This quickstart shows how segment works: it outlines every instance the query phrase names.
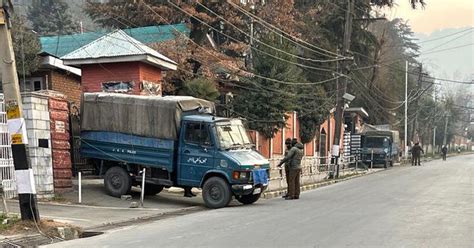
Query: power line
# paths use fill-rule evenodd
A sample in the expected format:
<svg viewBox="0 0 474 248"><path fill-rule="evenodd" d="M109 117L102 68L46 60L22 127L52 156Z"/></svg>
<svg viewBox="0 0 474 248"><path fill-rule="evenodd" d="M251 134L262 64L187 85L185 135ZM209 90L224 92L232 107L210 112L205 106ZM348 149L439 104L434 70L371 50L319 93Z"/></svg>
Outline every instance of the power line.
<svg viewBox="0 0 474 248"><path fill-rule="evenodd" d="M287 60L269 53L252 46L250 48L273 58L288 63L304 68L314 69L314 70L330 72L334 73L338 74L337 73L330 69L311 66L306 65L296 62ZM242 42L234 37L226 34L195 16L194 16L185 10L181 8L173 3L169 2L174 7L189 16L198 21L204 25L225 36L226 37L235 41L236 42ZM281 50L276 48L274 48L286 54L296 56L292 54ZM254 39L258 42L260 40Z"/></svg>
<svg viewBox="0 0 474 248"><path fill-rule="evenodd" d="M210 9L206 6L198 2L195 2L199 5L220 19L224 21L237 30L241 33L250 38L252 38L257 42L269 48L273 49L277 51L297 58L301 60L315 62L321 63L334 62L340 60L344 60L344 58L339 58L327 60L317 60L310 58L302 57L285 51L267 44L267 43L263 42L244 31L220 15L216 13L212 10ZM174 6L177 6L172 3ZM237 41L240 42L242 41Z"/></svg>
<svg viewBox="0 0 474 248"><path fill-rule="evenodd" d="M276 34L280 35L287 40L307 49L324 56L330 56L327 54L329 54L335 56L333 57L340 58L340 57L345 58L341 55L336 53L316 46L292 35L267 22L261 18L249 12L241 7L230 1L227 1L231 6L237 9L244 14L249 17L253 18ZM298 41L306 45L306 46L300 44L295 41ZM325 52L326 54L321 53L321 52ZM271 27L273 29L271 29L267 27ZM291 39L289 38L287 37L291 37ZM277 30L278 32L274 31Z"/></svg>
<svg viewBox="0 0 474 248"><path fill-rule="evenodd" d="M463 37L471 33L473 29L472 28L468 30L470 32L467 32L459 36L449 40L436 46L431 48L426 51L422 52L422 54L426 54L438 48L450 43Z"/></svg>
<svg viewBox="0 0 474 248"><path fill-rule="evenodd" d="M295 85L315 85L322 84L333 81L334 81L342 76L339 76L325 80L317 82L309 82L305 83L293 82L285 81L272 78L270 78L253 73L240 68L236 68L235 66L229 65L232 67L238 71L236 72L244 72L255 77L266 80L284 84ZM199 48L210 55L211 56L221 60L220 58L210 52L205 48L194 41L188 37L184 37L194 44ZM170 24L166 19L153 10L149 4L145 3L144 3L146 7L150 10L156 15L162 19L165 23ZM173 27L172 28L176 30L176 29L177 28Z"/></svg>
<svg viewBox="0 0 474 248"><path fill-rule="evenodd" d="M408 56L408 58L401 58L392 60L389 62L380 63L369 66L354 68L350 70L363 70L376 67L388 67L392 69L405 72L405 70L392 66L393 64L403 60L405 60L409 58L415 58L411 56ZM454 80L435 77L429 76L430 75L426 76L425 77L425 78L435 80L449 82L464 84L474 84L474 82ZM370 59L374 59L369 56L358 52L352 51L352 52L361 56ZM442 50L442 51L454 49L471 45L473 45L474 43L470 44L451 48ZM409 71L408 74L413 75L417 75L419 74L415 73Z"/></svg>
<svg viewBox="0 0 474 248"><path fill-rule="evenodd" d="M416 42L416 44L428 43L434 41L440 40L446 38L462 33L470 31L474 29L474 27L472 27L467 29L466 29L447 35L440 37L427 40L419 41L421 42ZM402 47L405 45L395 45L393 46L386 46L389 47Z"/></svg>
<svg viewBox="0 0 474 248"><path fill-rule="evenodd" d="M266 88L257 84L256 85L256 86L266 90L269 92L277 93L285 95L287 95L290 93L286 91L281 91L274 89ZM310 99L312 100L316 97L313 95L297 94L293 94L293 97L305 99ZM190 74L194 76L200 76L199 74L189 71L183 69L178 67L178 70L182 71L185 73ZM127 41L125 39L121 39L117 37L112 37L112 38L123 41ZM129 23L133 25L133 26L137 26L135 24L129 21ZM336 91L326 91L326 93L329 93L334 92ZM122 48L130 50L127 48L120 46ZM225 80L220 81L223 82L225 82ZM254 83L250 81L252 85ZM254 90L255 92L255 88L250 90ZM236 84L233 85L236 86ZM150 35L152 34L147 34Z"/></svg>

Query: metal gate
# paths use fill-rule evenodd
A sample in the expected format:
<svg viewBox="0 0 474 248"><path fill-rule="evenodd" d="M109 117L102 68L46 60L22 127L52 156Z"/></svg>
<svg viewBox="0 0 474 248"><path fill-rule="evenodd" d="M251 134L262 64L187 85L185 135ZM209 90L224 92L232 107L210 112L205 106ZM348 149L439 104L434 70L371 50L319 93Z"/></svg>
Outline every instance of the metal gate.
<svg viewBox="0 0 474 248"><path fill-rule="evenodd" d="M70 126L70 135L71 153L72 167L73 175L76 176L78 171L82 171L91 170L88 167L87 161L80 156L80 135L81 131L80 124L80 112L77 106L73 104L69 104L69 110L70 116L69 120Z"/></svg>
<svg viewBox="0 0 474 248"><path fill-rule="evenodd" d="M4 195L6 199L10 199L17 196L16 184L15 171L11 147L11 143L10 136L8 130L6 111L5 110L4 95L0 93L0 180L3 187Z"/></svg>

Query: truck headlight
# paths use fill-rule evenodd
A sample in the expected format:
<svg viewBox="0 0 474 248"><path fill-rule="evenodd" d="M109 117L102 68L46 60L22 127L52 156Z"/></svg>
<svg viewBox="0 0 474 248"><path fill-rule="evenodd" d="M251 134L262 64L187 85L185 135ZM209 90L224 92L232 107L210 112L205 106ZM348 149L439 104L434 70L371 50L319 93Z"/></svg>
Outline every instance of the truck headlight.
<svg viewBox="0 0 474 248"><path fill-rule="evenodd" d="M389 150L388 149L388 148L385 148L384 151L387 155Z"/></svg>
<svg viewBox="0 0 474 248"><path fill-rule="evenodd" d="M233 174L233 179L238 180L248 180L249 178L249 172L243 171L234 171Z"/></svg>

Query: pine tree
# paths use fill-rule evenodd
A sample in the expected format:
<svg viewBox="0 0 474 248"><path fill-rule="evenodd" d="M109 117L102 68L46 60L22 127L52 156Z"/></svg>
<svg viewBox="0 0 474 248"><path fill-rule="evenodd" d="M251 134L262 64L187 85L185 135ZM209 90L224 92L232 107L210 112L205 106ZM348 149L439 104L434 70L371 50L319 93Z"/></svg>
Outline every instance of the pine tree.
<svg viewBox="0 0 474 248"><path fill-rule="evenodd" d="M43 35L47 35L70 34L75 32L78 28L74 23L72 19L71 15L68 10L68 5L61 0L36 0L29 6L28 13L28 18L32 23L33 30L35 30L38 34Z"/></svg>
<svg viewBox="0 0 474 248"><path fill-rule="evenodd" d="M40 51L40 43L37 35L32 32L26 25L27 21L23 18L16 16L12 17L12 37L13 45L15 56L15 60L18 73L21 76L25 75L26 76L37 70L39 63L39 58L37 55Z"/></svg>
<svg viewBox="0 0 474 248"><path fill-rule="evenodd" d="M233 108L236 116L242 117L248 120L250 128L258 131L268 138L274 137L278 130L285 127L288 112L295 109L296 90L297 86L266 79L267 78L290 82L304 82L305 80L301 69L294 65L288 64L267 55L264 53L271 53L278 57L283 58L289 61L295 61L294 57L289 56L262 46L258 48L265 52L254 51L253 68L252 72L259 75L259 77L249 77L242 79L243 87L236 94L233 104ZM263 39L266 43L273 44L284 51L291 52L295 52L291 45L286 42L280 42L279 36L270 34Z"/></svg>
<svg viewBox="0 0 474 248"><path fill-rule="evenodd" d="M219 93L214 82L206 78L196 78L188 82L186 82L181 93L183 95L187 95L211 101L215 101L219 95Z"/></svg>

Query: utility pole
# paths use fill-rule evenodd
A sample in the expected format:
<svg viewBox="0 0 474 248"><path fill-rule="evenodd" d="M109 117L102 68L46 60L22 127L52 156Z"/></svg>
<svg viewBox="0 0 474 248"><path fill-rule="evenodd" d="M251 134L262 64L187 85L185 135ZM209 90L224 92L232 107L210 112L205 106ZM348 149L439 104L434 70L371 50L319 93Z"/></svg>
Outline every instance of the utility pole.
<svg viewBox="0 0 474 248"><path fill-rule="evenodd" d="M348 81L347 76L345 76L343 82L341 86L340 80L337 86L338 91L337 94L337 100L335 118L335 134L333 146L333 151L332 155L335 156L336 170L336 178L340 177L339 176L339 165L338 161L340 150L340 143L342 123L344 108L344 99L343 97L346 92ZM343 51L343 55L345 58L349 57L350 53L350 46L352 30L352 26L354 7L354 0L348 0L348 5L346 13L346 17L344 31ZM349 74L349 65L347 59L343 60L343 71L345 75Z"/></svg>
<svg viewBox="0 0 474 248"><path fill-rule="evenodd" d="M433 133L433 143L432 141L433 145L432 149L433 153L433 157L434 156L436 152L435 153L436 143L436 126L434 126Z"/></svg>
<svg viewBox="0 0 474 248"><path fill-rule="evenodd" d="M422 95L416 96L415 105L415 117L413 127L412 136L412 140L416 142L419 142L418 121L419 113L418 109L419 105L419 99L421 96ZM422 76L423 78L422 69L422 64L420 64L419 69L419 74L417 84L418 92L421 92L422 86Z"/></svg>
<svg viewBox="0 0 474 248"><path fill-rule="evenodd" d="M449 112L446 112L445 117L445 127L444 131L443 144L445 147L447 144L447 132L448 128L449 116L450 118Z"/></svg>
<svg viewBox="0 0 474 248"><path fill-rule="evenodd" d="M12 5L10 1L0 0L0 64L2 76L2 81L6 110L7 114L8 128L11 138L12 153L14 162L21 216L22 220L30 220L39 221L39 214L37 208L36 193L33 173L27 153L27 137L25 121L22 117L22 104L19 87L18 76L16 68L15 60L10 30L11 28L10 16L11 16Z"/></svg>
<svg viewBox="0 0 474 248"><path fill-rule="evenodd" d="M404 152L404 156L405 160L408 160L408 123L407 119L408 113L407 114L408 110L408 60L406 61L405 80L405 110L404 137L404 145L405 147Z"/></svg>

